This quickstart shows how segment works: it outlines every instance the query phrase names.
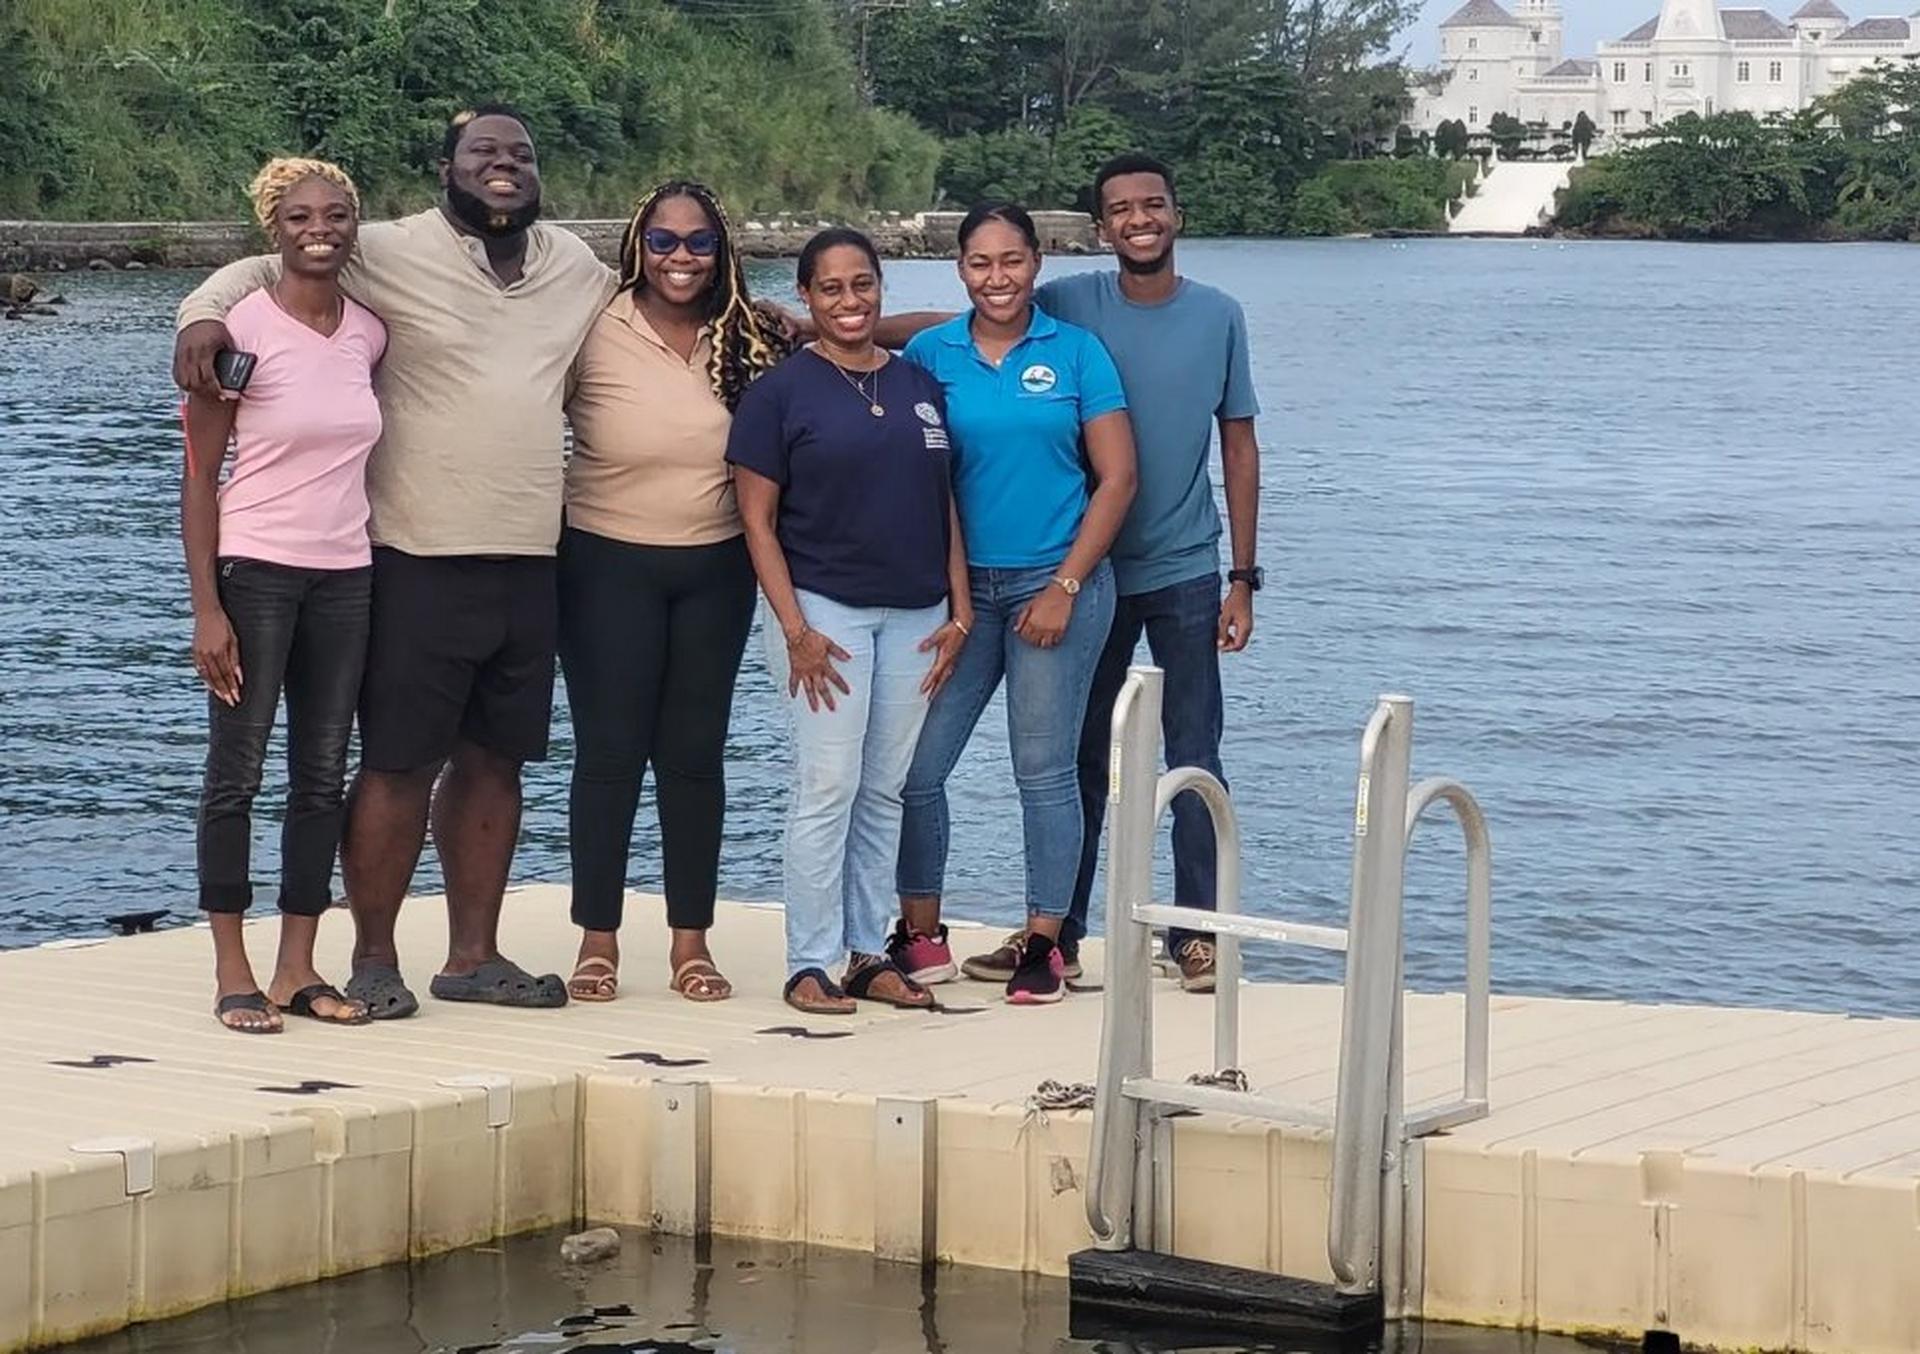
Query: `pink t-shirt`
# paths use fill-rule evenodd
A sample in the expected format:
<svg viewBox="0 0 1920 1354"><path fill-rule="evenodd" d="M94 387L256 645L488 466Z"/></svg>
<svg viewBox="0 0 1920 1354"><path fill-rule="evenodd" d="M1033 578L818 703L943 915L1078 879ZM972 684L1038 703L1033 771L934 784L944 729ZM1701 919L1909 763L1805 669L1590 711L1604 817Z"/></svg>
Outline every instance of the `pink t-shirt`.
<svg viewBox="0 0 1920 1354"><path fill-rule="evenodd" d="M256 354L256 366L235 412L233 461L219 493L219 555L251 558L301 568L338 569L370 564L366 462L383 426L371 376L387 345L385 327L373 313L348 299L335 334L326 337L293 318L263 288L235 304L226 321L235 349Z"/></svg>

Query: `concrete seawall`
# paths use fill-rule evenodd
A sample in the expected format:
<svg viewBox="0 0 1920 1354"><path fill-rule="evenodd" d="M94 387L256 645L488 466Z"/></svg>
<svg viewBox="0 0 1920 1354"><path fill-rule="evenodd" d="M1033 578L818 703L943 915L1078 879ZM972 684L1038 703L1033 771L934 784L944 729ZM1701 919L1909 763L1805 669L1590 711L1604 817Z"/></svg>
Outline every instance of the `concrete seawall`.
<svg viewBox="0 0 1920 1354"><path fill-rule="evenodd" d="M254 225L244 222L76 222L0 221L0 271L60 271L126 266L211 268L267 249L264 237ZM874 218L858 224L872 236L883 255L898 258L949 257L955 250L960 213L933 212L907 217ZM773 218L737 224L743 252L754 257L790 257L796 255L809 237L829 222L822 219ZM1098 248L1090 217L1078 212L1036 212L1044 249L1053 253L1089 253ZM559 220L552 222L580 234L604 260L614 261L626 220Z"/></svg>

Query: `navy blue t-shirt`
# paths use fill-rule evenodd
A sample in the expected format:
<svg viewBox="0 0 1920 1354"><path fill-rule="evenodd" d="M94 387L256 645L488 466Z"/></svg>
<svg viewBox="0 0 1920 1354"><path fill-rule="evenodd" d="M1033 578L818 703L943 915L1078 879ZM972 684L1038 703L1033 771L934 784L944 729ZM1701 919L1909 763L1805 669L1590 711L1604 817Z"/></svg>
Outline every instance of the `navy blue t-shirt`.
<svg viewBox="0 0 1920 1354"><path fill-rule="evenodd" d="M794 585L851 607L926 608L948 596L950 449L942 387L928 372L904 360L890 360L875 374L859 376L885 412L876 418L867 401L829 360L811 349L802 349L748 387L734 415L726 460L756 472L782 486L776 529Z"/></svg>

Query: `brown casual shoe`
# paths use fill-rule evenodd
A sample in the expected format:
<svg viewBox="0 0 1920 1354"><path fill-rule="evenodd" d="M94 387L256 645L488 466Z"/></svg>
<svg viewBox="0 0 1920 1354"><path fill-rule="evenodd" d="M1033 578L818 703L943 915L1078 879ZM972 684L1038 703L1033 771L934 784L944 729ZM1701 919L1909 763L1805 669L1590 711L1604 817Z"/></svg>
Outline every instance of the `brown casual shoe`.
<svg viewBox="0 0 1920 1354"><path fill-rule="evenodd" d="M1176 955L1180 973L1180 985L1184 991L1195 993L1212 993L1216 985L1216 947L1212 941L1196 938L1184 943Z"/></svg>
<svg viewBox="0 0 1920 1354"><path fill-rule="evenodd" d="M1023 930L1011 933L998 948L987 954L970 958L962 963L961 971L966 977L981 981L1007 983L1019 969L1025 957L1028 933ZM1077 982L1084 974L1078 958L1078 943L1056 942L1062 965L1061 977L1067 982Z"/></svg>
<svg viewBox="0 0 1920 1354"><path fill-rule="evenodd" d="M1018 969L1025 952L1027 933L1021 930L1010 934L999 947L987 954L968 958L961 965L961 974L972 979L1005 984Z"/></svg>

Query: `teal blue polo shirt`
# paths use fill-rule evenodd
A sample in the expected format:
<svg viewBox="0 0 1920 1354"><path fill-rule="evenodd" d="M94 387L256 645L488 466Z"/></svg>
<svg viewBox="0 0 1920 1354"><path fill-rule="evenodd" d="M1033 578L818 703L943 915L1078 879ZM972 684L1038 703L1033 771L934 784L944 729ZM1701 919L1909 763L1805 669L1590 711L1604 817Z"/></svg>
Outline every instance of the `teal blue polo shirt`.
<svg viewBox="0 0 1920 1354"><path fill-rule="evenodd" d="M970 565L987 568L1053 568L1069 553L1091 496L1081 433L1089 421L1126 408L1126 399L1116 367L1100 341L1088 330L1060 321L1035 308L1026 334L996 367L982 357L971 338L971 311L916 335L902 356L930 372L946 391L948 426L953 438L954 491Z"/></svg>

